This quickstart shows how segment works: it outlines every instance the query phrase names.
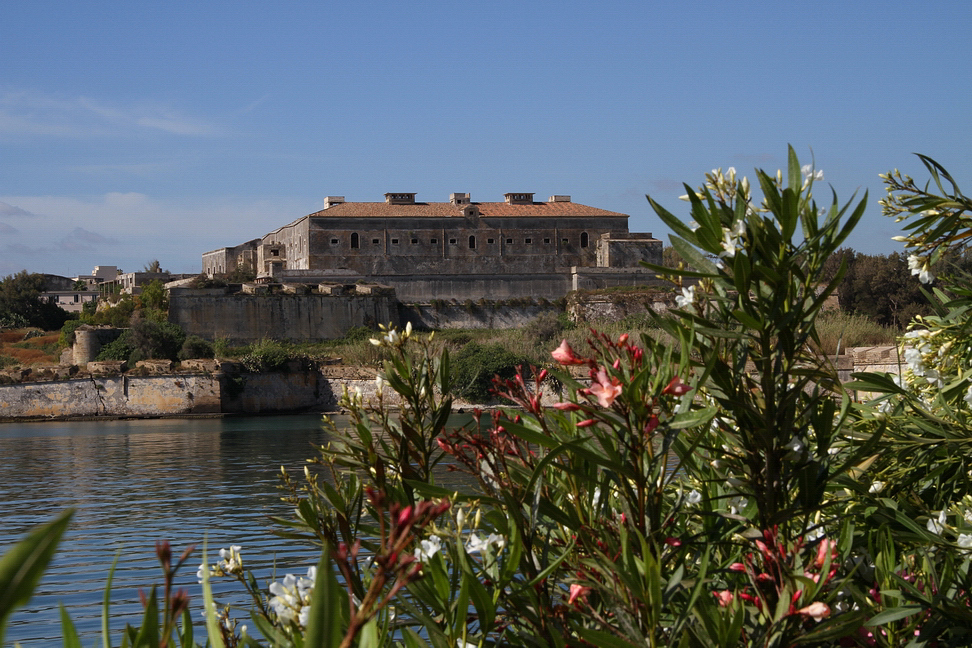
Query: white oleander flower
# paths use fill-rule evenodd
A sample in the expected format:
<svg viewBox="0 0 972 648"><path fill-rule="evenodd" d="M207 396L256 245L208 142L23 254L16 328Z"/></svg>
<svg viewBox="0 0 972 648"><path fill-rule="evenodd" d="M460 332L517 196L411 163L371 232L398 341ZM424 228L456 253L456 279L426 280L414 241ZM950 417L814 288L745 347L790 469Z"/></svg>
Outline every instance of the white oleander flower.
<svg viewBox="0 0 972 648"><path fill-rule="evenodd" d="M789 443L784 446L792 452L799 453L803 451L804 446L801 440L797 437L793 437Z"/></svg>
<svg viewBox="0 0 972 648"><path fill-rule="evenodd" d="M701 501L702 497L700 492L694 489L687 495L687 500L688 504L693 505L697 505Z"/></svg>
<svg viewBox="0 0 972 648"><path fill-rule="evenodd" d="M937 519L929 519L926 524L928 531L940 535L944 529L946 518L946 511L943 510L939 512Z"/></svg>
<svg viewBox="0 0 972 648"><path fill-rule="evenodd" d="M881 481L873 481L869 489L869 494L877 494L883 491L885 483Z"/></svg>
<svg viewBox="0 0 972 648"><path fill-rule="evenodd" d="M957 541L958 546L963 549L972 549L972 535L966 534L959 534Z"/></svg>
<svg viewBox="0 0 972 648"><path fill-rule="evenodd" d="M470 554L480 552L486 550L489 546L494 545L501 550L505 545L505 538L499 534L492 533L485 539L476 531L469 536L465 545L466 552Z"/></svg>
<svg viewBox="0 0 972 648"><path fill-rule="evenodd" d="M695 295L695 285L687 287L683 287L681 290L681 295L676 296L676 305L680 308L685 308L689 307L694 303Z"/></svg>
<svg viewBox="0 0 972 648"><path fill-rule="evenodd" d="M427 540L421 540L420 547L415 548L414 555L417 561L428 562L434 555L440 551L441 547L441 540L439 536L435 535L431 535Z"/></svg>

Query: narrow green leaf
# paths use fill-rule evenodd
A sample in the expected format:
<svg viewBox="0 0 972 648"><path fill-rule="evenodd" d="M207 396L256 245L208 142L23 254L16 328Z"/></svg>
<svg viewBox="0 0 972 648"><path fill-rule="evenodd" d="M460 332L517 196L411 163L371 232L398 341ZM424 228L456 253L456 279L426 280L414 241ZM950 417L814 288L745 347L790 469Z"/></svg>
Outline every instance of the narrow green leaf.
<svg viewBox="0 0 972 648"><path fill-rule="evenodd" d="M63 604L59 603L63 648L83 648L75 626Z"/></svg>
<svg viewBox="0 0 972 648"><path fill-rule="evenodd" d="M865 623L866 626L878 626L893 622L922 612L922 607L914 606L912 607L899 607L886 610L874 616Z"/></svg>
<svg viewBox="0 0 972 648"><path fill-rule="evenodd" d="M153 584L148 597L144 612L138 632L133 642L133 648L159 648L159 621L156 588Z"/></svg>
<svg viewBox="0 0 972 648"><path fill-rule="evenodd" d="M345 627L343 610L347 610L348 604L347 594L339 584L332 568L329 548L325 545L322 550L318 565L309 619L305 636L305 646L319 648L329 648L339 646L345 632Z"/></svg>
<svg viewBox="0 0 972 648"><path fill-rule="evenodd" d="M102 648L111 648L111 644L109 620L109 612L111 597L111 588L114 574L121 554L121 548L116 553L108 575L103 597L102 620L101 626L102 628Z"/></svg>
<svg viewBox="0 0 972 648"><path fill-rule="evenodd" d="M23 605L29 600L44 571L47 567L66 528L73 514L74 509L68 509L52 521L37 528L31 532L0 559L0 645L2 645L7 619L14 609Z"/></svg>
<svg viewBox="0 0 972 648"><path fill-rule="evenodd" d="M211 648L225 648L216 613L216 607L211 588L210 581L207 556L207 539L204 535L202 558L202 564L207 566L201 570L202 576L202 585L207 634Z"/></svg>

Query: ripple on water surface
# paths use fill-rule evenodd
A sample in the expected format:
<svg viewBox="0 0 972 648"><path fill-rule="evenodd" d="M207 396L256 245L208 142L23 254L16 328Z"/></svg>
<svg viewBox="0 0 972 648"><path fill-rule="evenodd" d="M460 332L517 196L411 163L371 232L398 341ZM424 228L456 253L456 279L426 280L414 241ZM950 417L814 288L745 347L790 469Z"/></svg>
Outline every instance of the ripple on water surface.
<svg viewBox="0 0 972 648"><path fill-rule="evenodd" d="M86 646L100 633L101 601L111 562L120 554L113 586L111 614L116 643L125 622L136 623L141 614L138 591L161 581L154 549L155 540L169 539L177 556L189 543L199 545L179 575L177 586L189 588L194 615L201 611L201 591L194 577L201 558L202 540L208 533L209 561L213 562L219 547L242 544L244 561L262 583L275 573L304 573L319 555L312 546L273 537L267 515L288 516L290 508L280 501L277 476L281 465L298 472L326 439L317 415L294 416L168 420L59 422L0 425L0 551L4 552L31 527L48 521L69 506L78 509L56 555L29 604L12 617L5 640L28 646L60 644L59 601L70 611ZM227 581L216 580L213 585L219 600L249 608L239 588Z"/></svg>

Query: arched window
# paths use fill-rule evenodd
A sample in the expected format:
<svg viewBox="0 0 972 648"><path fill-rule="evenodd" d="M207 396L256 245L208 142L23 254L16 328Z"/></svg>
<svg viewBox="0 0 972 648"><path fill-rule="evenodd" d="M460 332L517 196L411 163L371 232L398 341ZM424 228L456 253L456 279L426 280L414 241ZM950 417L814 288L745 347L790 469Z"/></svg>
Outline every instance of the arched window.
<svg viewBox="0 0 972 648"><path fill-rule="evenodd" d="M475 249L476 247L476 238L474 235L470 235L468 241L469 249Z"/></svg>
<svg viewBox="0 0 972 648"><path fill-rule="evenodd" d="M355 249L359 248L359 235L356 233L352 233L351 236L351 241L350 248Z"/></svg>
<svg viewBox="0 0 972 648"><path fill-rule="evenodd" d="M587 232L583 232L581 233L580 244L582 248L584 248L588 247L589 241L589 237Z"/></svg>

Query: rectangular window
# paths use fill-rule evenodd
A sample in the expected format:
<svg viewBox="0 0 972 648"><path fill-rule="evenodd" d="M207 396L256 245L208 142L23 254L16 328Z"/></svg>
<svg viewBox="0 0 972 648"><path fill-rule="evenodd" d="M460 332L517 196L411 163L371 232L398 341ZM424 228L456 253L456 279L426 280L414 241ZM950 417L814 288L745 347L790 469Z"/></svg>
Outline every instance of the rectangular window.
<svg viewBox="0 0 972 648"><path fill-rule="evenodd" d="M411 240L411 244L418 244L418 239L416 238L412 238Z"/></svg>
<svg viewBox="0 0 972 648"><path fill-rule="evenodd" d="M550 239L548 238L544 238L544 244L550 244Z"/></svg>
<svg viewBox="0 0 972 648"><path fill-rule="evenodd" d="M567 245L568 244L568 240L567 238L563 238L561 241L561 242L563 245Z"/></svg>
<svg viewBox="0 0 972 648"><path fill-rule="evenodd" d="M395 238L394 237L391 241L392 244L394 245L398 245L399 243L399 239Z"/></svg>
<svg viewBox="0 0 972 648"><path fill-rule="evenodd" d="M332 238L330 241L331 245L337 245L339 242L339 240L335 238Z"/></svg>
<svg viewBox="0 0 972 648"><path fill-rule="evenodd" d="M431 238L430 240L430 244L437 244L437 238Z"/></svg>
<svg viewBox="0 0 972 648"><path fill-rule="evenodd" d="M455 245L457 243L457 239L453 238L451 238L450 237L449 242L451 245Z"/></svg>
<svg viewBox="0 0 972 648"><path fill-rule="evenodd" d="M513 239L511 238L507 238L506 241L507 244L511 244L513 243Z"/></svg>
<svg viewBox="0 0 972 648"><path fill-rule="evenodd" d="M488 244L494 244L494 239L492 238L488 238L487 240Z"/></svg>
<svg viewBox="0 0 972 648"><path fill-rule="evenodd" d="M376 238L375 237L372 241L373 245L379 245L380 243L380 239Z"/></svg>
<svg viewBox="0 0 972 648"><path fill-rule="evenodd" d="M532 238L526 238L525 241L526 244L532 244Z"/></svg>

